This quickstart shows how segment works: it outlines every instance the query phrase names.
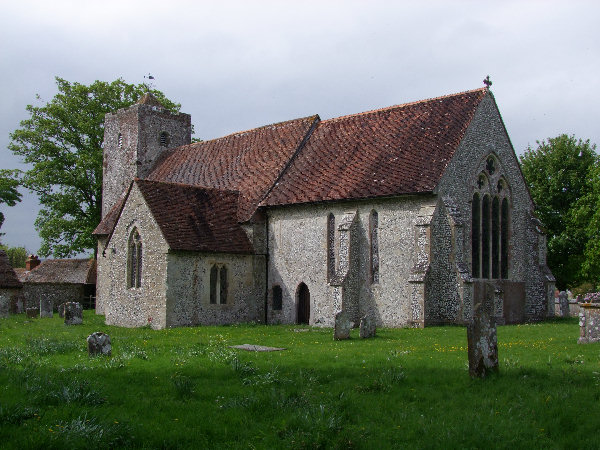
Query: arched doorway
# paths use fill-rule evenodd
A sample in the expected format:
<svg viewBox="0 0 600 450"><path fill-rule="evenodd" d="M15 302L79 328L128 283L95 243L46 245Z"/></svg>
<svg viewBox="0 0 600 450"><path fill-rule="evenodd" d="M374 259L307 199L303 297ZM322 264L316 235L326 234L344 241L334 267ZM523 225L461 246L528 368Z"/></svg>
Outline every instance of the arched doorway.
<svg viewBox="0 0 600 450"><path fill-rule="evenodd" d="M309 324L310 316L310 293L308 288L305 283L300 283L297 289L297 324Z"/></svg>

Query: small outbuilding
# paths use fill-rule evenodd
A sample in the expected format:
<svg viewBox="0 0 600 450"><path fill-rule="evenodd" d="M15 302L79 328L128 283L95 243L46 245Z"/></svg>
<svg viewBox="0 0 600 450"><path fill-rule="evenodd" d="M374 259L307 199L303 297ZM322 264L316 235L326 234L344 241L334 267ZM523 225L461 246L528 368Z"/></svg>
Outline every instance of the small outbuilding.
<svg viewBox="0 0 600 450"><path fill-rule="evenodd" d="M96 268L96 259L59 259L40 261L33 255L26 261L26 270L21 273L20 277L23 284L23 293L27 307L39 306L40 299L51 299L55 311L59 304L67 302L78 302L88 308L95 308Z"/></svg>

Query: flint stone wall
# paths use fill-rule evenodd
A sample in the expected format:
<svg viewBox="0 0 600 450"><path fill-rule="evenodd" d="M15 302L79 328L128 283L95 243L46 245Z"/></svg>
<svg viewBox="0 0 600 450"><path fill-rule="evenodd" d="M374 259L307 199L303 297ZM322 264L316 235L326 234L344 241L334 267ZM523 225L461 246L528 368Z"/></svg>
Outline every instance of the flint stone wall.
<svg viewBox="0 0 600 450"><path fill-rule="evenodd" d="M339 234L338 226L347 212L356 213L356 234L353 250L359 263L349 269L355 271L357 289L359 293L358 317L371 314L378 326L399 327L408 325L412 319L411 304L412 286L409 282L411 270L417 261L417 217L421 208L431 204L432 196L408 196L395 199L381 199L369 201L354 201L281 207L269 209L269 250L268 323L295 323L297 318L297 288L303 281L310 290L310 325L333 327L335 314L341 309L341 305L336 305L336 287L328 283L327 262L327 223L330 212L335 216L336 242ZM378 212L379 266L379 283L370 283L369 215L373 209ZM272 309L273 285L279 285L282 290L282 309L278 311ZM336 268L339 262L339 249L336 249Z"/></svg>
<svg viewBox="0 0 600 450"><path fill-rule="evenodd" d="M24 283L23 288L23 293L25 300L26 307L35 307L39 306L41 301L50 302L53 310L57 310L58 305L67 302L81 302L84 297L84 284L78 284L31 283Z"/></svg>
<svg viewBox="0 0 600 450"><path fill-rule="evenodd" d="M480 105L454 157L449 163L435 193L442 199L450 198L454 208L453 215L462 225L462 238L457 242L456 250L446 267L455 264L455 271L467 270L461 287L469 291L462 294L464 304L463 319L468 320L472 311L470 300L473 288L469 278L472 273L471 262L471 213L474 185L478 175L485 167L485 162L490 155L494 155L499 162L497 173L502 173L508 183L510 192L510 210L509 262L508 279L495 283L498 290L505 291L502 285L523 283L525 295L523 310L523 319L529 321L541 320L553 314L553 302L554 280L546 264L546 243L545 236L532 216L534 207L516 157L499 114L491 97L487 96ZM452 279L432 276L430 280L430 292L448 292L447 299L457 298ZM455 318L457 312L443 301L432 302L439 307L437 311L428 310L430 316ZM433 232L448 237L447 224L441 218L446 214L436 211L436 217L440 217L441 230Z"/></svg>

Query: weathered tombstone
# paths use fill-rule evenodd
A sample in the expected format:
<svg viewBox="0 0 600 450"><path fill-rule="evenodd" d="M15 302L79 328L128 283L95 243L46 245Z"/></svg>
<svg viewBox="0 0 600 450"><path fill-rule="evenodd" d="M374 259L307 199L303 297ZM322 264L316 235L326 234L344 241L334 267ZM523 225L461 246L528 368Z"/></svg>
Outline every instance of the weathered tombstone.
<svg viewBox="0 0 600 450"><path fill-rule="evenodd" d="M559 294L559 298L560 316L563 317L569 317L569 303L568 296L567 292L563 291L562 290Z"/></svg>
<svg viewBox="0 0 600 450"><path fill-rule="evenodd" d="M468 323L467 328L469 371L470 376L484 378L489 372L498 372L498 359L497 336L496 325L493 312L494 310L494 287L487 282L483 290L484 295L480 298L480 302L475 306L472 320Z"/></svg>
<svg viewBox="0 0 600 450"><path fill-rule="evenodd" d="M361 318L360 322L360 326L359 333L360 338L371 338L375 336L376 332L376 325L374 320L371 315L367 314Z"/></svg>
<svg viewBox="0 0 600 450"><path fill-rule="evenodd" d="M65 312L65 304L67 303L61 303L58 307L58 313L60 318L64 318Z"/></svg>
<svg viewBox="0 0 600 450"><path fill-rule="evenodd" d="M64 323L67 325L75 325L82 324L82 307L80 303L76 302L66 302L65 305Z"/></svg>
<svg viewBox="0 0 600 450"><path fill-rule="evenodd" d="M580 344L600 342L600 303L591 303L582 303L579 316L580 336L578 343Z"/></svg>
<svg viewBox="0 0 600 450"><path fill-rule="evenodd" d="M40 301L40 317L43 318L52 318L53 316L53 303L51 299L46 298L42 298Z"/></svg>
<svg viewBox="0 0 600 450"><path fill-rule="evenodd" d="M9 302L10 304L10 299L8 295L1 295L0 293L0 317L4 318L9 316L9 311L10 307Z"/></svg>
<svg viewBox="0 0 600 450"><path fill-rule="evenodd" d="M87 337L88 351L89 356L95 356L100 355L111 356L111 344L110 337L106 334L102 332L95 332Z"/></svg>
<svg viewBox="0 0 600 450"><path fill-rule="evenodd" d="M350 321L348 313L345 311L341 311L335 315L334 336L334 340L344 340L350 338L350 331L352 327L353 323Z"/></svg>
<svg viewBox="0 0 600 450"><path fill-rule="evenodd" d="M26 308L26 314L28 318L38 318L39 316L39 308L35 307L29 307L31 308Z"/></svg>

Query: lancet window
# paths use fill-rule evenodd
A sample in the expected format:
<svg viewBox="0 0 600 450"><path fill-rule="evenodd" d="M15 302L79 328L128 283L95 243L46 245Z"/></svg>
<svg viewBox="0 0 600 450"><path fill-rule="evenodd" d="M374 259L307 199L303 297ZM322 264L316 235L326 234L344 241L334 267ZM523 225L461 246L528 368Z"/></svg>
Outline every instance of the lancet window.
<svg viewBox="0 0 600 450"><path fill-rule="evenodd" d="M127 284L129 288L137 288L141 287L142 275L142 240L138 230L135 227L131 232L128 245Z"/></svg>

